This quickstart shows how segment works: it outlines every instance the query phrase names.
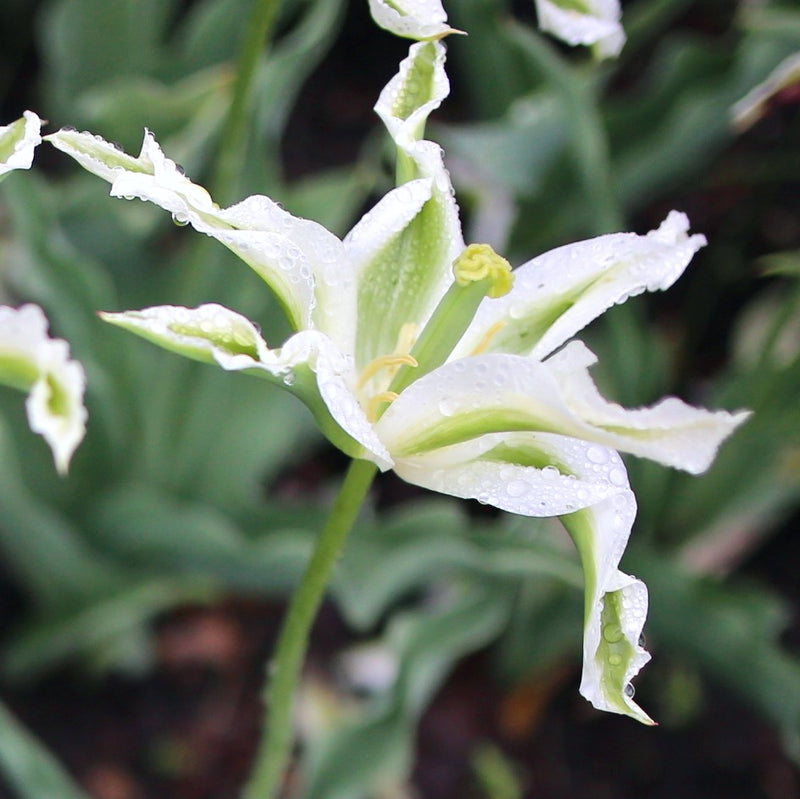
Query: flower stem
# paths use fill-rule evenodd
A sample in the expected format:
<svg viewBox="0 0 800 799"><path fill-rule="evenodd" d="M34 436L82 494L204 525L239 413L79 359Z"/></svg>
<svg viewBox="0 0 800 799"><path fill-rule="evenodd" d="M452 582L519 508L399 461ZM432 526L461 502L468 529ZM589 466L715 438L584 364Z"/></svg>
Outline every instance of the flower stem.
<svg viewBox="0 0 800 799"><path fill-rule="evenodd" d="M217 202L226 204L232 201L232 195L241 176L246 152L246 138L248 109L258 60L268 38L280 6L280 0L254 0L254 8L245 32L237 64L232 98L223 130L222 144L212 185Z"/></svg>
<svg viewBox="0 0 800 799"><path fill-rule="evenodd" d="M243 793L243 799L274 799L277 795L290 758L293 738L292 723L293 703L311 628L332 572L377 471L377 467L369 461L353 460L329 518L319 537L302 579L293 597L277 643L274 656L268 671L268 680L264 695L267 715L264 730L255 759L254 769Z"/></svg>

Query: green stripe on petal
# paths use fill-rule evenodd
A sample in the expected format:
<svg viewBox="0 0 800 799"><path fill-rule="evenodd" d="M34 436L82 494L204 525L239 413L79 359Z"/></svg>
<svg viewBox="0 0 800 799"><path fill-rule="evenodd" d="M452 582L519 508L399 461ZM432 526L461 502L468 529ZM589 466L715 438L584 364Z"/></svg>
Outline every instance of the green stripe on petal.
<svg viewBox="0 0 800 799"><path fill-rule="evenodd" d="M561 399L557 384L545 365L537 361L512 355L488 354L447 363L411 384L387 410L375 427L390 450L399 457L414 455L458 443L490 433L515 431L556 432L579 437L583 431Z"/></svg>
<svg viewBox="0 0 800 799"><path fill-rule="evenodd" d="M591 471L583 477L576 477L569 462L584 458L591 445L572 439L544 434L512 434L489 434L480 439L396 460L395 471L407 481L448 495L474 499L512 513L534 517L546 517L566 514L602 501L620 492L621 488L606 477L612 466L596 474Z"/></svg>
<svg viewBox="0 0 800 799"><path fill-rule="evenodd" d="M330 339L318 331L302 331L288 339L280 349L270 350L252 323L244 317L220 305L206 304L193 309L176 306L159 306L137 311L100 314L107 321L136 334L170 351L201 362L218 365L227 371L239 371L269 380L300 398L310 409L325 435L347 455L371 460L384 469L392 466L392 458L377 436L352 389L354 378L351 359L343 355Z"/></svg>
<svg viewBox="0 0 800 799"><path fill-rule="evenodd" d="M591 432L582 435L618 449L696 474L703 472L710 466L722 442L749 417L750 411L740 411L733 413L695 408L674 397L669 397L650 407L635 409L626 409L602 398L587 370L597 359L581 341L573 341L545 362L558 383L564 401L576 418L590 426Z"/></svg>
<svg viewBox="0 0 800 799"><path fill-rule="evenodd" d="M395 351L403 325L417 325L420 329L427 320L451 279L449 267L454 257L453 242L449 234L447 209L443 207L440 197L435 197L423 205L419 212L402 231L395 235L360 269L358 293L358 325L356 343L356 361L361 369L375 358Z"/></svg>
<svg viewBox="0 0 800 799"><path fill-rule="evenodd" d="M85 169L111 182L111 196L149 201L169 212L177 224L190 224L198 231L216 238L246 262L274 291L295 330L312 326L312 311L315 305L315 279L341 263L341 244L336 237L315 223L293 217L266 197L254 196L228 209L220 209L205 189L187 178L180 167L166 157L149 131L145 133L140 155L135 159L93 134L62 130L46 138L52 144L77 160ZM349 329L337 335L352 338L353 313L343 315L343 319L350 320Z"/></svg>
<svg viewBox="0 0 800 799"><path fill-rule="evenodd" d="M381 118L400 152L413 163L416 159L412 146L422 140L427 118L449 94L449 82L444 68L446 53L445 48L439 43L428 42L411 45L409 55L401 63L398 72L382 91L374 109ZM402 183L423 175L421 170L416 174L403 174L398 182Z"/></svg>
<svg viewBox="0 0 800 799"><path fill-rule="evenodd" d="M83 402L86 380L82 366L76 361L69 359L69 347L65 341L48 337L48 322L40 307L29 304L16 309L0 305L0 383L29 393L26 402L28 420L31 430L43 436L52 450L56 467L61 474L66 473L72 454L84 437L87 415Z"/></svg>
<svg viewBox="0 0 800 799"><path fill-rule="evenodd" d="M176 306L156 306L137 311L99 314L105 321L134 333L165 349L195 360L207 363L230 364L242 364L236 368L256 367L270 352L254 325L244 317L218 304L208 304L192 309Z"/></svg>
<svg viewBox="0 0 800 799"><path fill-rule="evenodd" d="M607 235L557 248L515 269L515 286L506 296L482 305L458 349L458 354L467 354L482 340L488 330L499 324L503 326L491 341L489 350L545 357L609 308L645 291L666 290L680 277L694 255L706 242L702 234L688 235L689 221L684 214L672 211L658 229L643 236L627 233Z"/></svg>
<svg viewBox="0 0 800 799"><path fill-rule="evenodd" d="M626 491L596 505L561 518L580 554L585 576L585 601L584 660L580 691L597 709L627 715L645 724L654 724L653 720L634 702L632 680L651 657L640 644L648 607L647 590L642 582L620 571L618 565L630 532L636 508L632 492Z"/></svg>
<svg viewBox="0 0 800 799"><path fill-rule="evenodd" d="M22 117L6 126L0 126L0 181L9 172L16 169L27 169L31 166L35 149L42 140L40 135L41 121L37 115L30 111L25 111Z"/></svg>

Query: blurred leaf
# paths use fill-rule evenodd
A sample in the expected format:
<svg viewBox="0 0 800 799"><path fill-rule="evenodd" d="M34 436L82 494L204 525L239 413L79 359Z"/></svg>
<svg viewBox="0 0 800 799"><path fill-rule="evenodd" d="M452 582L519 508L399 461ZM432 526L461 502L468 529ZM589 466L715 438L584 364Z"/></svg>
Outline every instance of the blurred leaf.
<svg viewBox="0 0 800 799"><path fill-rule="evenodd" d="M263 515L264 527L251 537L245 535L230 517L224 515L212 505L200 500L181 500L152 486L126 484L101 499L92 522L98 546L126 563L167 575L172 574L201 575L230 590L265 593L281 593L293 587L305 566L315 534L315 527L303 527L299 514L290 514L286 520L267 510ZM274 514L277 518L274 524L266 525Z"/></svg>
<svg viewBox="0 0 800 799"><path fill-rule="evenodd" d="M800 278L800 250L796 250L780 253L776 253L761 257L759 261L765 275L770 276L782 276L794 278Z"/></svg>
<svg viewBox="0 0 800 799"><path fill-rule="evenodd" d="M451 586L438 603L420 611L394 615L383 641L399 659L399 675L388 695L376 697L359 720L335 730L322 741L312 743L308 755L304 799L340 799L370 796L381 784L406 776L411 764L413 732L419 716L456 661L485 645L495 637L506 621L510 605L509 594L488 581L469 581Z"/></svg>
<svg viewBox="0 0 800 799"><path fill-rule="evenodd" d="M786 609L763 589L733 581L724 583L691 575L675 567L663 554L635 545L630 551L630 567L647 583L651 594L648 633L659 649L695 664L707 674L743 698L780 727L787 749L795 758L800 757L800 659L791 656L781 649L777 637L787 623Z"/></svg>
<svg viewBox="0 0 800 799"><path fill-rule="evenodd" d="M436 138L444 147L449 159L465 159L484 178L518 195L537 193L542 182L544 172L565 146L564 131L568 124L568 118L563 107L552 94L544 92L518 99L502 120L446 127L437 130Z"/></svg>
<svg viewBox="0 0 800 799"><path fill-rule="evenodd" d="M422 588L438 578L466 573L489 581L506 577L511 592L519 580L529 577L554 576L572 584L582 585L581 572L572 550L561 551L548 534L553 531L539 520L526 519L524 525L494 525L486 532L470 530L460 508L452 502L421 503L371 526L361 526L354 531L340 566L335 583L336 593L344 612L351 624L363 629L373 626L390 605L414 589ZM387 563L392 564L390 569L382 568Z"/></svg>
<svg viewBox="0 0 800 799"><path fill-rule="evenodd" d="M15 790L20 799L89 799L88 795L72 779L54 757L31 733L26 730L4 705L0 703L0 763L4 777Z"/></svg>
<svg viewBox="0 0 800 799"><path fill-rule="evenodd" d="M59 123L81 124L82 120L76 119L74 101L87 89L119 76L152 75L158 64L159 46L176 5L176 0L52 0L42 17L40 30L42 36L46 75L43 85L47 92L46 109Z"/></svg>
<svg viewBox="0 0 800 799"><path fill-rule="evenodd" d="M59 614L51 614L23 625L11 638L2 657L2 670L5 675L14 680L32 680L53 667L77 656L91 657L93 650L98 650L116 666L115 649L129 657L128 645L141 626L151 621L157 615L182 603L211 601L217 594L208 581L195 577L185 578L174 577L145 581L132 584L121 581L116 589L85 604Z"/></svg>

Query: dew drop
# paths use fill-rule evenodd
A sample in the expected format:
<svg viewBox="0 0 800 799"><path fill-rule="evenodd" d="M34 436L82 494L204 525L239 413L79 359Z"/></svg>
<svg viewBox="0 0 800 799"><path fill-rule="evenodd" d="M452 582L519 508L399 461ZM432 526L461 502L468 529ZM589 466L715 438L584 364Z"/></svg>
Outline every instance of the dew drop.
<svg viewBox="0 0 800 799"><path fill-rule="evenodd" d="M619 468L615 468L610 471L608 476L611 483L615 485L620 486L625 485L626 481L626 477L625 472Z"/></svg>
<svg viewBox="0 0 800 799"><path fill-rule="evenodd" d="M616 643L622 640L624 636L620 625L612 623L604 625L602 632L603 638L610 643Z"/></svg>
<svg viewBox="0 0 800 799"><path fill-rule="evenodd" d="M187 215L177 213L173 213L172 218L173 222L178 226L184 226L188 225L189 221Z"/></svg>
<svg viewBox="0 0 800 799"><path fill-rule="evenodd" d="M607 459L607 453L599 447L591 446L587 451L587 457L591 462L596 464L600 464L604 463Z"/></svg>
<svg viewBox="0 0 800 799"><path fill-rule="evenodd" d="M543 477L548 480L553 480L557 479L560 475L559 471L556 467L552 466L545 466L541 471Z"/></svg>
<svg viewBox="0 0 800 799"><path fill-rule="evenodd" d="M506 493L511 497L519 497L528 492L528 485L524 481L518 480L511 480L506 486Z"/></svg>
<svg viewBox="0 0 800 799"><path fill-rule="evenodd" d="M446 399L442 399L438 404L439 413L443 416L447 417L451 416L455 413L456 409L455 403L451 400Z"/></svg>
<svg viewBox="0 0 800 799"><path fill-rule="evenodd" d="M635 694L635 690L634 686L629 682L624 689L624 693L627 698L633 698Z"/></svg>
<svg viewBox="0 0 800 799"><path fill-rule="evenodd" d="M294 385L296 381L296 377L295 373L291 372L287 372L282 378L283 382L286 386L290 386Z"/></svg>

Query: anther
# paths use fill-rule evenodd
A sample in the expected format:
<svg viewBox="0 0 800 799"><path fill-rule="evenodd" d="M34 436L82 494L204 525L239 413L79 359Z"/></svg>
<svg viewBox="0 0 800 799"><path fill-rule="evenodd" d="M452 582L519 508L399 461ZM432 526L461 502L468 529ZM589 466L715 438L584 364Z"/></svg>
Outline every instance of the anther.
<svg viewBox="0 0 800 799"><path fill-rule="evenodd" d="M383 404L389 404L395 401L399 396L396 392L390 391L385 391L376 394L371 397L368 403L366 411L368 419L374 422L379 418L379 413L380 409Z"/></svg>
<svg viewBox="0 0 800 799"><path fill-rule="evenodd" d="M406 365L412 367L418 366L417 360L409 354L393 354L378 357L368 364L360 375L357 385L358 390L362 390L370 379L383 370L388 370L390 377L394 375L401 365Z"/></svg>
<svg viewBox="0 0 800 799"><path fill-rule="evenodd" d="M506 327L508 321L500 320L490 327L476 347L472 350L471 355L479 355L487 351L492 341L499 331Z"/></svg>

